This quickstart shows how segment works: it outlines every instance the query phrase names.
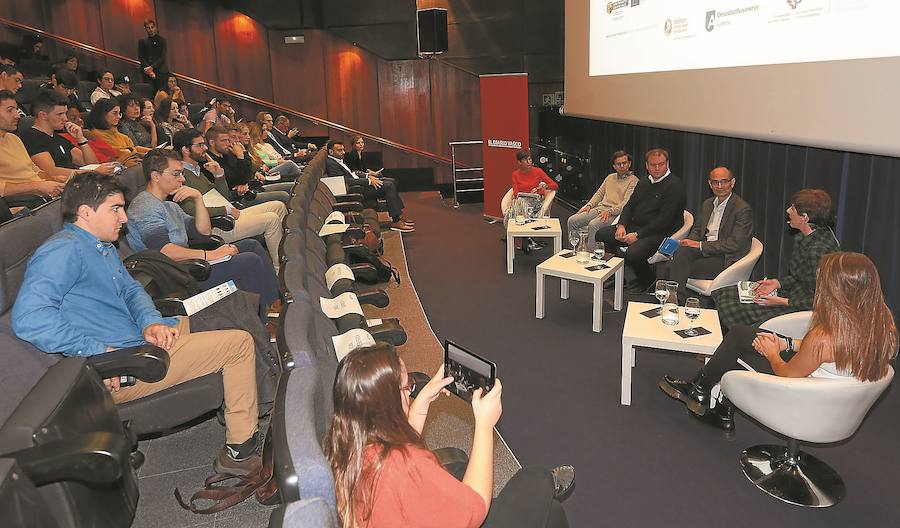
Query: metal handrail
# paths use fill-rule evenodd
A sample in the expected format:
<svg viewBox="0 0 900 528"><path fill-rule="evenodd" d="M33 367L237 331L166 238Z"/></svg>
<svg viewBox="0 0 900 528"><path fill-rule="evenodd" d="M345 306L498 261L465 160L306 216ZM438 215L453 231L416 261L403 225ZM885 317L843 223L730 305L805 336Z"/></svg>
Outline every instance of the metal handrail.
<svg viewBox="0 0 900 528"><path fill-rule="evenodd" d="M383 145L430 159L436 162L452 165L452 159L440 155L419 149L361 131L305 113L296 110L267 100L258 98L176 72L171 72L179 79L200 87L225 94L233 98L274 109L285 114L289 114L322 126L352 135L358 135ZM123 55L64 37L24 24L0 17L0 24L38 35L90 53L95 54L125 62L140 67L139 61Z"/></svg>
<svg viewBox="0 0 900 528"><path fill-rule="evenodd" d="M448 143L451 149L451 167L453 179L453 207L457 209L460 205L458 198L458 193L463 192L483 192L484 187L472 189L458 189L458 183L462 182L465 183L476 181L484 181L484 177L477 178L469 178L457 179L457 173L462 172L483 171L483 167L468 167L458 168L456 160L456 147L463 145L483 145L483 140L472 140L468 141L452 141Z"/></svg>

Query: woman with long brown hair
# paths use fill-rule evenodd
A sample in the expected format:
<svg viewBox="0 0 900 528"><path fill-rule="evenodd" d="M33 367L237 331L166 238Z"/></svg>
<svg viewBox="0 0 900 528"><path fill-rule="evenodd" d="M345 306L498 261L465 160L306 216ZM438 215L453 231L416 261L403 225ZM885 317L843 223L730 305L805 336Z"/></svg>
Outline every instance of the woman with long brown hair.
<svg viewBox="0 0 900 528"><path fill-rule="evenodd" d="M382 343L370 347L358 349L348 354L339 364L333 391L335 416L330 430L325 436L323 448L334 475L339 522L342 528L418 527L431 526L453 527L504 526L532 527L567 526L564 513L558 499L566 495L574 482L574 469L563 465L552 472L537 468L522 469L512 478L497 498L493 500L493 429L502 412L501 399L502 386L499 379L491 391L485 394L479 388L474 392L472 402L475 425L472 448L465 475L461 482L443 469L424 443L421 434L430 405L454 379L443 375L443 366L411 402L410 395L415 389L404 364L391 345Z"/></svg>
<svg viewBox="0 0 900 528"><path fill-rule="evenodd" d="M250 155L251 163L253 170L264 174L276 174L284 181L292 181L300 175L301 169L296 163L290 160L286 160L276 153L272 147L264 141L264 129L257 122L243 123L237 123L240 130L241 143Z"/></svg>
<svg viewBox="0 0 900 528"><path fill-rule="evenodd" d="M693 416L704 422L728 431L733 430L733 406L724 398L711 408L710 391L727 371L739 369L738 360L744 361L757 371L786 377L855 378L861 381L875 381L887 375L889 361L897 354L898 336L892 313L885 303L878 272L871 260L863 254L846 252L826 254L822 257L815 277L816 283L810 327L803 339L790 339L760 330L758 326L736 326L728 333L710 360L690 382L667 376L660 381L660 388L671 397L683 401Z"/></svg>

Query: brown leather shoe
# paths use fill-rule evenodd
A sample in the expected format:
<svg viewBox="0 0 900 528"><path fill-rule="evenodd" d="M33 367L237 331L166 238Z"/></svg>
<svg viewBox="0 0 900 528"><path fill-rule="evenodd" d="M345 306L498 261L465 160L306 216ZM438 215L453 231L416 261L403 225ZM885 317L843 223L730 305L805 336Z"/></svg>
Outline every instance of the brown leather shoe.
<svg viewBox="0 0 900 528"><path fill-rule="evenodd" d="M401 220L401 221L391 223L390 228L395 231L410 233L415 231L414 227L406 223Z"/></svg>
<svg viewBox="0 0 900 528"><path fill-rule="evenodd" d="M246 476L259 471L261 467L261 459L260 455L253 455L242 460L235 460L229 453L227 447L223 447L218 454L213 463L213 467L216 473L227 474L239 476Z"/></svg>

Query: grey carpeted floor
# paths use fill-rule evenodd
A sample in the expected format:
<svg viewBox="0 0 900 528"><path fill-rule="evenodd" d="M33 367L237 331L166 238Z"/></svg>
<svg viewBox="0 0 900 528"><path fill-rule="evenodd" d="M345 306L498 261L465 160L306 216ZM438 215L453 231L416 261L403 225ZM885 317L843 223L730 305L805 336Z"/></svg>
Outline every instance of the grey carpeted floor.
<svg viewBox="0 0 900 528"><path fill-rule="evenodd" d="M364 310L368 319L394 317L399 319L408 337L407 343L399 348L398 352L410 371L419 371L432 375L443 361L443 345L434 334L416 294L415 286L410 279L403 245L417 236L429 236L415 233L403 235L386 229L383 233L385 244L384 258L397 268L402 279L399 286L393 281L388 285L381 285L387 289L391 302L384 310L365 305ZM470 405L454 396L441 395L431 406L424 432L425 441L429 448L456 447L470 453L474 423ZM509 479L521 467L500 436L495 434L494 460L495 464L495 495Z"/></svg>
<svg viewBox="0 0 900 528"><path fill-rule="evenodd" d="M529 256L518 253L514 275L506 275L502 227L483 222L480 203L455 209L445 206L436 193L404 194L408 215L416 220L417 232L404 238L411 275L432 328L440 339L449 338L495 361L504 384L504 413L498 428L523 466L574 463L578 476L574 493L565 504L571 526L662 527L670 528L724 525L731 527L891 527L900 525L897 495L900 484L900 457L896 457L900 427L900 391L891 388L865 421L856 435L840 445L803 447L830 464L844 477L849 496L835 507L823 510L805 509L782 503L757 490L741 473L737 459L743 448L760 443L781 443L781 438L739 415L736 434L732 440L690 418L682 406L661 394L656 383L665 374L692 375L702 363L692 356L656 350L638 349L633 376L633 405L619 405L621 337L624 315L606 308L603 333L591 333L591 286L570 282L570 300L559 300L559 281L547 279L545 319L534 319L535 266L550 255L549 248ZM553 216L566 217L566 211L554 209Z"/></svg>

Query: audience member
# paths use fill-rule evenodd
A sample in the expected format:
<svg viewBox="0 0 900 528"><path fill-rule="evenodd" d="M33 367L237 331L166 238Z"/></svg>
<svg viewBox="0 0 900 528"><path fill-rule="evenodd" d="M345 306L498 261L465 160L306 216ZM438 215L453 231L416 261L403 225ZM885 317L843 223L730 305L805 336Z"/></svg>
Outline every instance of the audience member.
<svg viewBox="0 0 900 528"><path fill-rule="evenodd" d="M683 212L686 202L686 192L682 181L669 170L669 153L659 147L646 152L645 159L648 177L639 180L631 197L623 208L618 224L599 229L595 237L597 242L602 242L609 248L628 247L624 257L625 262L636 274L635 282L628 287L629 293L644 293L654 279L654 273L647 261L657 250L663 239L675 233L683 224Z"/></svg>
<svg viewBox="0 0 900 528"><path fill-rule="evenodd" d="M860 381L876 381L887 375L889 362L897 353L897 331L891 311L885 304L878 271L869 258L859 253L830 253L822 256L817 273L808 274L815 277L816 288L812 305L812 320L810 328L803 339L790 339L762 330L757 326L738 325L732 328L707 364L689 382L666 375L659 383L660 388L671 397L683 401L692 415L706 423L730 432L734 429L733 407L725 397L712 407L711 390L727 371L742 369L737 360L743 360L756 371L785 377L854 378Z"/></svg>
<svg viewBox="0 0 900 528"><path fill-rule="evenodd" d="M365 147L365 141L363 136L358 135L353 137L352 142L353 148L345 154L344 161L347 166L353 171L362 171L368 173L376 168L367 165L363 159L363 154Z"/></svg>
<svg viewBox="0 0 900 528"><path fill-rule="evenodd" d="M53 177L42 171L33 162L20 138L15 134L20 118L14 94L7 90L0 90L0 196L6 196L25 193L41 193L56 197L61 194L67 177L62 176Z"/></svg>
<svg viewBox="0 0 900 528"><path fill-rule="evenodd" d="M803 189L794 194L787 209L788 225L798 233L794 236L794 246L786 277L760 280L753 305L741 303L735 287L722 288L713 292L720 321L725 329L740 325L758 324L773 317L787 313L812 309L816 283L816 270L823 254L841 251L833 231L834 215L831 198L826 191L818 189Z"/></svg>
<svg viewBox="0 0 900 528"><path fill-rule="evenodd" d="M12 65L0 64L0 90L7 90L14 94L16 94L23 85L23 76L16 66Z"/></svg>
<svg viewBox="0 0 900 528"><path fill-rule="evenodd" d="M282 222L287 213L287 209L284 204L278 201L272 201L242 209L227 202L231 193L220 165L209 158L207 142L197 129L186 129L176 133L173 146L175 151L181 155L183 164L185 184L199 190L203 195L218 194L222 205L207 207L210 215L214 216L227 215L233 217L236 225L229 231L214 229L213 233L230 242L260 235L264 236L271 259L277 270L278 264L278 251L283 233ZM189 215L196 215L194 201L186 201L181 204Z"/></svg>
<svg viewBox="0 0 900 528"><path fill-rule="evenodd" d="M116 83L114 88L123 96L131 94L130 80L129 76L125 75L120 77Z"/></svg>
<svg viewBox="0 0 900 528"><path fill-rule="evenodd" d="M174 136L177 131L192 127L191 123L184 115L179 112L179 103L168 98L164 98L159 102L157 110L155 111L154 118L157 125L157 133L158 141L167 143L172 146L174 140Z"/></svg>
<svg viewBox="0 0 900 528"><path fill-rule="evenodd" d="M22 60L28 59L33 60L47 60L50 58L45 54L44 44L40 36L29 34L24 34L22 44L20 49L19 58Z"/></svg>
<svg viewBox="0 0 900 528"><path fill-rule="evenodd" d="M198 128L204 133L212 126L229 127L235 120L235 114L231 102L223 98L213 98L211 107L204 115Z"/></svg>
<svg viewBox="0 0 900 528"><path fill-rule="evenodd" d="M109 159L104 157L104 153L95 149L99 162L118 161L128 168L140 162L140 158L149 150L145 147L136 146L130 138L117 130L121 117L120 106L117 99L109 98L98 99L89 116L86 125L88 129L88 138L101 140L115 150L115 158Z"/></svg>
<svg viewBox="0 0 900 528"><path fill-rule="evenodd" d="M79 99L77 94L78 82L78 78L74 73L67 69L60 69L55 74L55 83L49 88L67 97L69 106L75 106L80 112L84 112L85 108Z"/></svg>
<svg viewBox="0 0 900 528"><path fill-rule="evenodd" d="M718 167L709 172L708 183L715 196L705 200L688 236L680 242L680 247L676 252L668 266L668 279L678 283L678 297L683 300L687 295L686 285L688 278L703 279L713 279L730 265L744 256L750 251L754 223L752 208L739 196L733 192L736 180L731 171L725 167ZM665 270L658 270L660 278L666 275Z"/></svg>
<svg viewBox="0 0 900 528"><path fill-rule="evenodd" d="M69 54L64 57L64 60L61 67L70 71L77 76L80 73L79 68L79 60L77 56L73 54Z"/></svg>
<svg viewBox="0 0 900 528"><path fill-rule="evenodd" d="M162 100L168 98L179 104L187 104L181 89L177 83L177 77L173 74L169 73L167 76L165 89L161 89L157 91L154 97L154 105L158 108Z"/></svg>
<svg viewBox="0 0 900 528"><path fill-rule="evenodd" d="M607 175L602 184L592 197L577 213L570 216L567 222L567 231L587 229L588 233L588 247L591 252L596 248L596 232L601 228L612 224L621 213L625 205L629 200L639 180L630 169L632 161L632 155L622 150L614 152L611 159L614 172Z"/></svg>
<svg viewBox="0 0 900 528"><path fill-rule="evenodd" d="M147 38L139 40L138 45L138 56L145 82L153 84L156 91L162 90L166 85L168 74L168 69L166 63L167 45L165 39L158 34L157 29L157 25L155 21L149 19L144 21L144 28L147 34Z"/></svg>
<svg viewBox="0 0 900 528"><path fill-rule="evenodd" d="M273 137L277 139L279 143L283 145L287 148L293 150L296 158L301 158L297 161L305 162L313 156L312 151L316 150L316 145L302 141L297 128L291 128L290 119L284 115L279 115L275 119L271 130Z"/></svg>
<svg viewBox="0 0 900 528"><path fill-rule="evenodd" d="M193 234L196 238L210 235L212 231L209 214L203 204L203 198L198 190L184 185L182 164L176 152L167 150L155 150L142 165L147 182L147 189L135 196L128 208L130 218L127 239L133 250L153 249L161 252L176 261L191 259L203 259L213 263L210 277L200 285L205 288L210 288L232 279L240 288L260 295L260 317L265 322L269 306L277 300L278 290L276 277L267 255L258 242L252 239L239 241L235 244L225 244L214 250L207 251L189 248L189 240ZM196 216L190 216L182 210L185 202L191 202Z"/></svg>
<svg viewBox="0 0 900 528"><path fill-rule="evenodd" d="M388 213L391 217L392 222L390 226L392 230L409 233L415 231L414 223L403 217L403 211L404 205L399 195L395 182L389 178L379 178L371 174L355 173L347 167L343 160L345 149L343 142L336 140L330 140L326 145L328 154L326 161L325 175L332 177L338 176L343 177L348 186L353 185L361 186L357 189L366 201L383 197L386 201Z"/></svg>
<svg viewBox="0 0 900 528"><path fill-rule="evenodd" d="M290 183L276 184L282 187L258 191L255 198L250 200L242 199L249 191L249 181L254 178L248 154L240 143L233 143L228 130L222 127L214 126L209 129L205 135L208 146L208 156L223 169L226 182L232 193L232 198L242 200L243 205L250 206L276 200L280 201L286 205L290 198L289 192L294 185Z"/></svg>
<svg viewBox="0 0 900 528"><path fill-rule="evenodd" d="M18 52L12 44L6 43L0 43L0 65L16 66Z"/></svg>
<svg viewBox="0 0 900 528"><path fill-rule="evenodd" d="M22 285L12 311L12 326L17 336L47 353L60 353L66 356L93 356L121 348L150 344L165 349L170 357L165 378L155 383L139 381L131 387L121 387L117 377L104 380L114 402L123 403L156 393L183 382L221 371L223 376L226 444L213 463L216 471L242 475L251 473L260 467L257 432L257 397L254 344L250 335L240 329L191 333L188 317L163 318L141 285L128 274L113 245L126 221L124 191L114 177L95 174L82 174L74 177L66 187L62 200L64 227L45 242L30 258Z"/></svg>
<svg viewBox="0 0 900 528"><path fill-rule="evenodd" d="M104 99L116 98L122 94L114 88L115 80L112 71L102 71L101 69L96 78L97 86L90 96L91 105L96 106L98 101Z"/></svg>
<svg viewBox="0 0 900 528"><path fill-rule="evenodd" d="M118 98L119 103L123 109L123 114L117 126L118 131L129 137L135 146L151 148L155 148L158 141L156 128L152 118L152 114L146 115L142 107L142 102L140 98L131 94L127 94Z"/></svg>
<svg viewBox="0 0 900 528"><path fill-rule="evenodd" d="M334 418L323 442L323 449L334 474L339 524L345 527L446 526L474 528L480 526L567 527L566 515L560 503L574 484L574 468L562 465L551 472L541 468L525 468L516 473L494 500L493 495L493 429L502 412L501 398L502 386L499 378L490 392L483 394L480 388L474 391L472 402L475 426L468 466L461 482L440 466L435 456L427 448L421 436L430 405L454 379L444 376L443 365L412 401L409 394L416 389L403 362L391 345L383 343L351 351L339 364L333 388Z"/></svg>
<svg viewBox="0 0 900 528"><path fill-rule="evenodd" d="M97 164L98 160L83 132L82 128L67 120L67 99L56 92L43 91L38 94L32 103L32 112L35 117L34 125L29 129L21 132L20 137L31 159L40 170L51 177L65 180L83 171L78 168L90 164ZM97 166L93 171L105 174L112 174L115 168L114 164L108 163ZM57 134L65 130L77 143L74 144Z"/></svg>
<svg viewBox="0 0 900 528"><path fill-rule="evenodd" d="M254 171L263 175L268 174L277 174L282 181L294 181L301 173L301 169L295 162L284 159L274 151L272 147L263 141L263 131L256 122L240 123L236 125L240 131L240 141L250 153L251 161Z"/></svg>
<svg viewBox="0 0 900 528"><path fill-rule="evenodd" d="M306 149L299 149L295 148L293 140L276 128L271 114L267 112L258 112L256 121L261 127L263 131L265 143L271 146L276 153L283 158L299 163L307 154ZM289 120L286 126L282 121L282 128L289 125Z"/></svg>

